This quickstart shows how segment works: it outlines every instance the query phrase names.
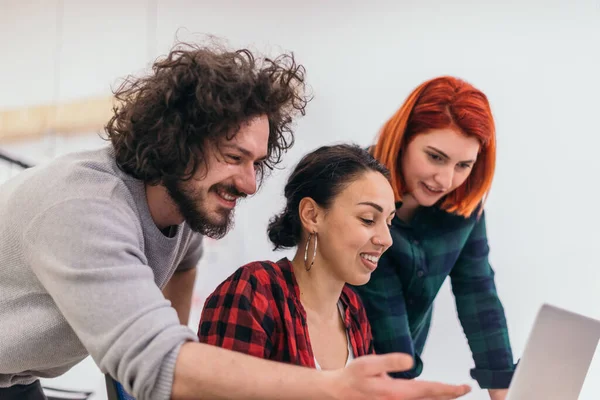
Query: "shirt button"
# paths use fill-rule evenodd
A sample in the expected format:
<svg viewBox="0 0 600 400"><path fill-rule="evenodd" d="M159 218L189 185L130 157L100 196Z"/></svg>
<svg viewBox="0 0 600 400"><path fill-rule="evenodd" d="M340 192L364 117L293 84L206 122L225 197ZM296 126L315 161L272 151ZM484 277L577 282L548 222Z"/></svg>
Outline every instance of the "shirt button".
<svg viewBox="0 0 600 400"><path fill-rule="evenodd" d="M414 245L419 245L419 240L415 239L412 240L414 241L412 241Z"/></svg>
<svg viewBox="0 0 600 400"><path fill-rule="evenodd" d="M408 299L408 303L409 305L413 305L414 304L414 300L411 298L412 299Z"/></svg>
<svg viewBox="0 0 600 400"><path fill-rule="evenodd" d="M417 272L417 276L420 278L424 276L424 271L422 270L418 270Z"/></svg>

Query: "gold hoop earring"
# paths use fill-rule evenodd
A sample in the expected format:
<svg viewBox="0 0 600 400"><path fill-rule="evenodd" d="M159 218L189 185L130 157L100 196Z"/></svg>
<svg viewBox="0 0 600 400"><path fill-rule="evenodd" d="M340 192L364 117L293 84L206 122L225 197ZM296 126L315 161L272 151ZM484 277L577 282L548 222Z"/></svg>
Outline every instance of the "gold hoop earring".
<svg viewBox="0 0 600 400"><path fill-rule="evenodd" d="M314 263L316 256L317 249L318 243L318 236L316 232L314 233L315 241L313 255L312 261L311 261L310 265L307 266L308 258L308 251L310 243L313 233L309 233L309 234L305 250L304 262L306 271L310 271Z"/></svg>

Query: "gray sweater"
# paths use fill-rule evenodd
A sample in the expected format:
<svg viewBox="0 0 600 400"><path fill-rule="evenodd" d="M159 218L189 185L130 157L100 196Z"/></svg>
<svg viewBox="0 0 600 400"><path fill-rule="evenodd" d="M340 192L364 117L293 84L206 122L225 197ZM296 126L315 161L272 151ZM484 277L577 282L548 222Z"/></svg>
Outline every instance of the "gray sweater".
<svg viewBox="0 0 600 400"><path fill-rule="evenodd" d="M169 399L176 358L183 342L198 339L189 328L180 324L176 312L160 292L176 269L194 268L202 253L201 236L192 232L185 223L179 226L175 237L167 238L154 224L147 205L144 183L118 170L111 147L99 150L77 153L58 158L45 165L26 170L0 186L0 387L31 383L39 377L54 377L62 374L90 354L102 372L115 376L137 399Z"/></svg>

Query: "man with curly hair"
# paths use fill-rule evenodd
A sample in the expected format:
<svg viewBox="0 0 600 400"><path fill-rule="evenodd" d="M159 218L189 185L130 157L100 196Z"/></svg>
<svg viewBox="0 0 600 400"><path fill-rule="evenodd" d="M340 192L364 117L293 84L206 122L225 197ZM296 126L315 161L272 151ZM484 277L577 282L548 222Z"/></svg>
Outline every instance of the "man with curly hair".
<svg viewBox="0 0 600 400"><path fill-rule="evenodd" d="M308 99L304 90L304 69L287 53L275 59L256 59L250 51L185 45L175 47L167 57L153 64L153 73L143 78L128 78L115 94L119 103L105 129L111 146L97 150L70 154L24 172L0 186L0 399L44 399L38 378L59 376L90 354L101 370L121 382L137 399L379 399L455 398L467 389L439 384L387 379L386 372L410 368L412 360L402 354L361 357L345 370L324 372L267 361L197 342L197 337L187 326L196 266L202 252L202 236L221 238L230 227L236 201L254 193L266 170L279 163L284 152L293 144L292 120L298 113L303 115Z"/></svg>

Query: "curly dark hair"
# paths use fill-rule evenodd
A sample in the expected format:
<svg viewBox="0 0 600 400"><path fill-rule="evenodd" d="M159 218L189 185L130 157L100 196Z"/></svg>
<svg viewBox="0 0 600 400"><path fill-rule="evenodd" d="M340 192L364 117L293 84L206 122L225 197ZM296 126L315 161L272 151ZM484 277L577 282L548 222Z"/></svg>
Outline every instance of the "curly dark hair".
<svg viewBox="0 0 600 400"><path fill-rule="evenodd" d="M295 143L292 127L293 118L298 114L304 115L306 106L310 99L305 92L305 68L295 62L293 53L280 55L276 58L256 58L248 48L234 51L213 45L204 46L182 43L178 43L165 58L154 62L151 75L140 78L129 76L114 93L118 105L113 108L114 115L105 127L106 133L114 148L117 164L123 171L150 184L157 184L166 179L186 180L192 176L201 162L205 162L206 144L218 144L220 138L232 139L244 123L257 116L267 115L269 123L268 156L256 175L260 181L264 175L264 167L271 169L280 162L282 155Z"/></svg>

